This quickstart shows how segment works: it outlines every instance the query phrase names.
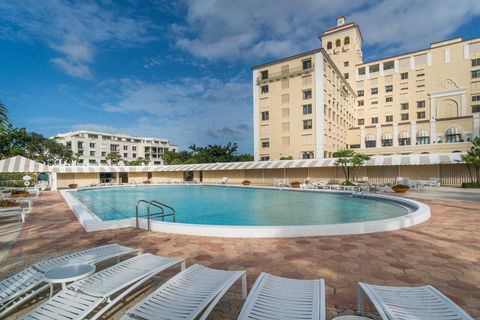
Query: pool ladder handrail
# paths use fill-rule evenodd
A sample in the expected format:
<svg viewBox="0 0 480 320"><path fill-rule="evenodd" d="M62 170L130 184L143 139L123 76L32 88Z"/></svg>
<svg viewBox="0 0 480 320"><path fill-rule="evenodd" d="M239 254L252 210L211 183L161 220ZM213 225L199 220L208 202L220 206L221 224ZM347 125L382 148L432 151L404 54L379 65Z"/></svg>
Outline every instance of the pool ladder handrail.
<svg viewBox="0 0 480 320"><path fill-rule="evenodd" d="M160 217L163 222L165 217L172 216L173 218L173 222L175 222L176 210L172 207L160 202L155 200L149 201L142 199L137 201L136 208L136 228L139 228L139 218L147 217L147 231L151 231L151 217ZM143 216L139 216L139 205L142 203L147 204L147 214ZM157 208L162 211L155 213L151 213L151 208L152 206ZM170 213L165 213L165 209L170 210Z"/></svg>

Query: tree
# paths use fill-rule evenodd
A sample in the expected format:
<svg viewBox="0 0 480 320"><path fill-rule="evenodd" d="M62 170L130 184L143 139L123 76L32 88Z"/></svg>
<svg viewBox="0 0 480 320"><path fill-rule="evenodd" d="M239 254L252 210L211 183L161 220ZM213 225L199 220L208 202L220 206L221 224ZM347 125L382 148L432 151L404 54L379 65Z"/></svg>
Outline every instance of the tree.
<svg viewBox="0 0 480 320"><path fill-rule="evenodd" d="M9 120L8 118L8 114L6 106L0 101L0 129L4 130L5 129L6 129L11 125Z"/></svg>
<svg viewBox="0 0 480 320"><path fill-rule="evenodd" d="M288 155L289 156L284 156L280 157L280 160L291 160L294 158L292 156Z"/></svg>
<svg viewBox="0 0 480 320"><path fill-rule="evenodd" d="M107 154L105 158L108 162L109 160L111 164L118 164L122 159L122 158L119 153L113 152L111 152Z"/></svg>
<svg viewBox="0 0 480 320"><path fill-rule="evenodd" d="M348 185L351 181L355 181L356 173L357 168L365 163L365 161L369 160L370 156L362 154L357 153L353 150L342 150L334 153L333 156L338 158L335 163L337 166L341 166L345 177L345 181Z"/></svg>
<svg viewBox="0 0 480 320"><path fill-rule="evenodd" d="M470 178L472 183L475 183L474 176L476 173L476 183L480 184L480 137L476 137L472 142L472 146L470 150L466 154L461 156L462 161L466 164L468 169Z"/></svg>
<svg viewBox="0 0 480 320"><path fill-rule="evenodd" d="M221 145L208 145L204 147L200 147L196 145L189 146L189 150L179 151L181 152L166 151L163 158L166 164L184 164L205 163L226 162L249 161L253 161L253 156L249 154L237 154L238 144L229 142L225 146Z"/></svg>
<svg viewBox="0 0 480 320"><path fill-rule="evenodd" d="M138 166L145 165L149 164L149 160L142 158L144 157L140 157L135 160L127 162L126 165L131 166Z"/></svg>

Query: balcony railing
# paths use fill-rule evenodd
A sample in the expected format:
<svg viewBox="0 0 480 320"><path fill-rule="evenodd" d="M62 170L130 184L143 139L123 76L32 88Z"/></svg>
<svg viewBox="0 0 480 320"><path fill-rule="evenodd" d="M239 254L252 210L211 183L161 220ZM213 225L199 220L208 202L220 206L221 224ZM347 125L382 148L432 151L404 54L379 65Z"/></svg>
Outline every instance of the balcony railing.
<svg viewBox="0 0 480 320"><path fill-rule="evenodd" d="M291 77L298 76L310 73L314 70L314 65L312 64L310 68L308 68L304 69L303 67L291 68L291 69L269 74L267 78L262 78L261 76L257 78L257 84L261 84L273 81Z"/></svg>

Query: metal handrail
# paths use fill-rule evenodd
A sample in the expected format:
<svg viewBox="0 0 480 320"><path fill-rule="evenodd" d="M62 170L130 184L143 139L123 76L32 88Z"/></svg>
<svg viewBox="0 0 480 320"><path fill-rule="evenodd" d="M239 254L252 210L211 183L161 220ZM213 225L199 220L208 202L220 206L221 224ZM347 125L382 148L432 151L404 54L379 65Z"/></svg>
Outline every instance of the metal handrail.
<svg viewBox="0 0 480 320"><path fill-rule="evenodd" d="M176 210L172 207L157 201L156 200L148 201L142 199L137 201L136 208L136 228L139 228L139 218L142 217L146 217L147 219L147 231L151 231L151 218L154 217L161 217L163 222L165 217L172 216L173 218L173 222L175 222L175 220ZM146 203L147 205L147 214L143 216L139 216L139 210L138 210L140 203ZM151 214L151 206L153 206L161 210L160 212ZM167 214L166 214L164 209L168 209L172 212Z"/></svg>

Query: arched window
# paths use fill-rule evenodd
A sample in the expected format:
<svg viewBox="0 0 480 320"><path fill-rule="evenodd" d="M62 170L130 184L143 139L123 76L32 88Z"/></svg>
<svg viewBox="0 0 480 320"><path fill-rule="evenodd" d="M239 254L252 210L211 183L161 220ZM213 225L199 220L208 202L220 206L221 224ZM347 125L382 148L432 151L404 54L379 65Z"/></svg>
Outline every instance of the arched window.
<svg viewBox="0 0 480 320"><path fill-rule="evenodd" d="M327 44L327 49L332 49L332 43L330 40Z"/></svg>
<svg viewBox="0 0 480 320"><path fill-rule="evenodd" d="M382 142L382 147L388 147L393 145L393 139L391 133L387 132L382 135L381 144Z"/></svg>
<svg viewBox="0 0 480 320"><path fill-rule="evenodd" d="M368 134L365 138L365 144L366 148L372 148L376 147L376 139L375 135L371 134Z"/></svg>
<svg viewBox="0 0 480 320"><path fill-rule="evenodd" d="M421 145L426 144L430 144L430 140L429 131L424 129L422 129L417 132L417 139L416 137L417 144Z"/></svg>
<svg viewBox="0 0 480 320"><path fill-rule="evenodd" d="M446 142L449 143L461 142L461 133L460 129L456 126L452 126L448 128L446 132Z"/></svg>
<svg viewBox="0 0 480 320"><path fill-rule="evenodd" d="M410 145L411 143L410 133L407 131L402 131L399 135L398 142L399 140L399 145L402 146Z"/></svg>
<svg viewBox="0 0 480 320"><path fill-rule="evenodd" d="M348 36L344 38L344 45L349 45L350 43L350 39Z"/></svg>
<svg viewBox="0 0 480 320"><path fill-rule="evenodd" d="M341 45L341 41L342 40L338 39L336 41L336 47L340 47Z"/></svg>

